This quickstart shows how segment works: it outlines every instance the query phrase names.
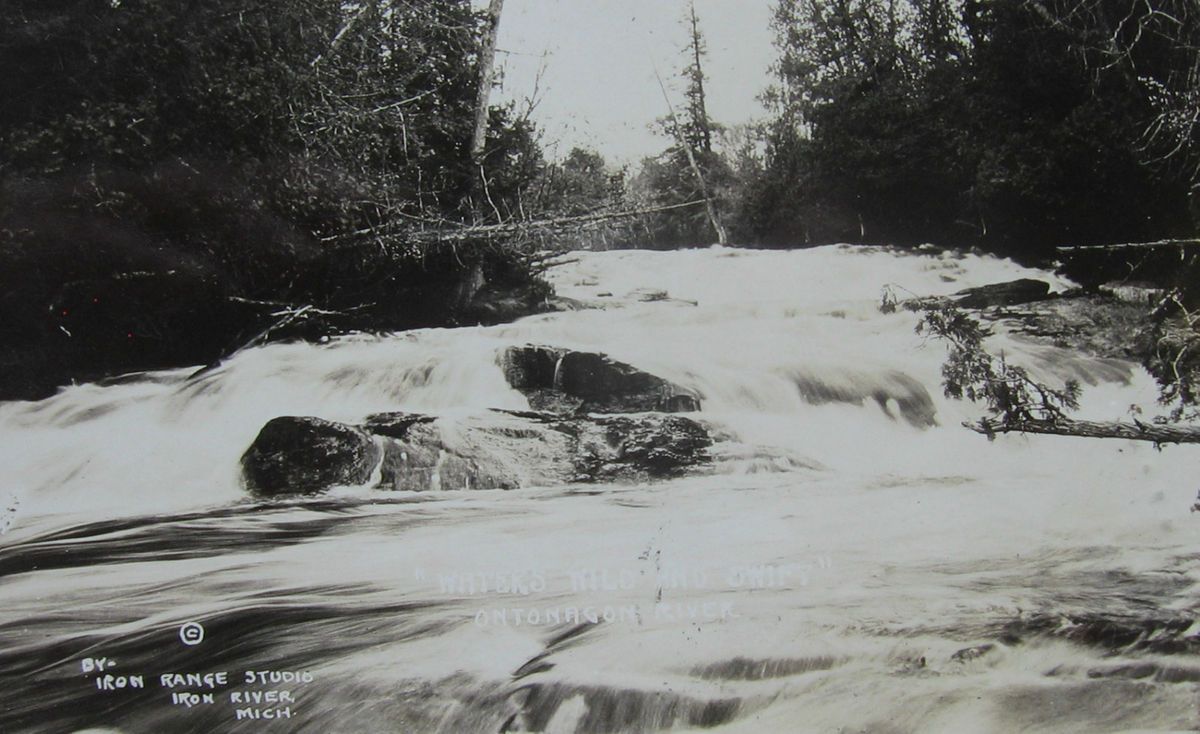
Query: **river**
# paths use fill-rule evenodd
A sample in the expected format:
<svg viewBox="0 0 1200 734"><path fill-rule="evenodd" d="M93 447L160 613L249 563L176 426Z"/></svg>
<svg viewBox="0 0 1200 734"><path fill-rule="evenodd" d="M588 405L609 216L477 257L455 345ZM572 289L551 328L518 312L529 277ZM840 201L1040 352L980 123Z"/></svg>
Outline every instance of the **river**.
<svg viewBox="0 0 1200 734"><path fill-rule="evenodd" d="M1069 282L989 256L833 246L786 252L727 249L577 253L549 273L559 295L602 307L534 316L503 326L432 330L253 348L195 380L186 368L73 387L43 401L0 403L0 528L0 731L9 732L852 732L1093 732L1194 730L1200 722L1197 522L1194 448L1017 434L989 440L960 426L984 409L943 397L939 380L945 346L914 334L915 315L878 310L882 287L929 296L1018 277L1040 277L1062 291ZM500 349L525 342L599 351L698 391L717 442L711 471L662 482L417 494L347 487L317 498L256 502L239 487L238 460L267 419L304 414L351 423L389 409L445 414L528 407L495 362ZM1087 358L999 333L988 345L1044 380L1083 380L1081 417L1118 421L1136 404L1154 414L1155 384L1135 364Z"/></svg>

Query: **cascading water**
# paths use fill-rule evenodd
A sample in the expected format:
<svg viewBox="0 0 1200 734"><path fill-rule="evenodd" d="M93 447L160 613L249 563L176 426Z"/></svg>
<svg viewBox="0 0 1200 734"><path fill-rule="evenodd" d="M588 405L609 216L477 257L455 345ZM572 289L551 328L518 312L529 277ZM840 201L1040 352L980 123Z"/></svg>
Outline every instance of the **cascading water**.
<svg viewBox="0 0 1200 734"><path fill-rule="evenodd" d="M561 295L609 307L531 317L511 325L339 339L323 346L282 344L252 349L194 381L186 369L69 388L42 402L0 404L7 531L0 539L1 731L627 732L704 729L745 732L953 732L1189 730L1197 725L1197 580L1194 465L1189 449L1089 439L1003 436L992 442L959 426L982 409L942 398L939 372L945 348L914 335L912 313L881 314L876 306L885 283L929 296L1018 277L1055 278L993 258L826 246L792 253L733 250L585 253L549 273ZM501 348L525 342L599 351L697 391L717 441L712 472L658 483L417 494L348 487L320 498L266 503L250 500L239 487L238 459L266 421L282 414L353 422L390 409L444 414L527 408L495 362ZM991 345L1045 380L1084 379L1083 416L1112 421L1155 399L1153 380L1131 364L1094 360L1000 335ZM186 644L180 628L190 621L205 627L201 643ZM229 682L210 686L199 676L221 672Z"/></svg>

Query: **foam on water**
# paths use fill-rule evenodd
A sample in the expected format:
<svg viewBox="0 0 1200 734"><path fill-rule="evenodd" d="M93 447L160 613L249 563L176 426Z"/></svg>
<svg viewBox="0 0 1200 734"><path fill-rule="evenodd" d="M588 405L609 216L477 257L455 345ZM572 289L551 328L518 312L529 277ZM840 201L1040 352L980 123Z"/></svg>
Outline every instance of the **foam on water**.
<svg viewBox="0 0 1200 734"><path fill-rule="evenodd" d="M0 405L0 432L7 468L3 490L20 498L26 514L66 511L117 513L180 509L238 500L235 461L267 419L293 413L355 422L371 412L402 409L422 411L526 407L523 398L506 386L494 358L503 345L531 342L602 351L699 390L705 397L705 413L729 422L754 441L767 440L805 450L822 463L836 465L847 448L869 444L879 451L878 462L891 471L898 453L889 448L908 443L921 433L885 419L890 411L918 424L934 417L937 383L942 349L913 337L911 314L881 315L876 308L883 285L891 284L922 294L945 294L965 287L1032 274L1007 261L971 255L900 256L891 252L830 247L796 252L752 252L717 248L666 253L632 252L591 253L550 273L560 295L595 300L597 293L664 289L670 297L695 303L618 301L621 308L554 314L490 329L429 330L390 338L347 337L323 346L288 344L249 350L216 371L189 381L190 369L160 373L107 386L86 385L69 388L47 401ZM935 407L942 423L952 426L971 410L942 402ZM1130 405L1124 391L1107 402L1124 410ZM1145 400L1148 382L1143 379L1134 398ZM853 455L849 463L866 469L862 455Z"/></svg>
<svg viewBox="0 0 1200 734"><path fill-rule="evenodd" d="M387 730L400 720L421 731L643 731L656 730L946 732L1171 730L1194 725L1194 683L1104 675L1103 666L1131 662L1198 668L1193 655L1171 656L1152 646L1123 652L1069 641L1067 631L1036 627L1040 618L1127 620L1194 618L1200 562L1195 551L1195 456L1186 448L1060 437L1002 436L991 442L959 425L980 415L980 407L943 398L939 380L945 347L914 335L915 315L877 310L883 285L929 296L1018 277L1042 277L1060 291L1071 284L993 257L829 247L786 252L728 250L581 253L549 274L560 294L608 308L541 315L503 326L339 339L325 345L281 344L250 350L196 381L183 370L69 388L44 402L0 404L4 490L21 498L21 513L9 535L2 627L22 654L41 655L48 640L85 639L152 660L159 649L146 641L188 618L256 630L238 665L306 660L319 674L302 726L279 730ZM528 342L601 351L700 392L704 419L722 436L717 472L658 484L405 496L352 492L338 498L253 506L237 486L237 460L266 420L279 415L311 415L352 422L388 409L441 413L527 406L505 383L495 357L504 347ZM1045 379L1087 381L1081 414L1100 421L1125 418L1132 403L1153 412L1154 382L1135 365L1090 359L999 334L989 344ZM632 583L592 590L553 584L541 595L444 593L430 587L451 574L545 573L551 579L604 570L637 574ZM650 615L659 603L675 605L680 617L566 627L475 623L504 607L634 607ZM769 588L741 588L720 577L740 568L788 568L790 577ZM162 712L131 717L130 732L178 727ZM688 620L687 608L732 603L733 618ZM993 644L978 660L953 658L965 646ZM71 607L71 615L42 620L47 605ZM1017 622L1036 632L1005 633Z"/></svg>

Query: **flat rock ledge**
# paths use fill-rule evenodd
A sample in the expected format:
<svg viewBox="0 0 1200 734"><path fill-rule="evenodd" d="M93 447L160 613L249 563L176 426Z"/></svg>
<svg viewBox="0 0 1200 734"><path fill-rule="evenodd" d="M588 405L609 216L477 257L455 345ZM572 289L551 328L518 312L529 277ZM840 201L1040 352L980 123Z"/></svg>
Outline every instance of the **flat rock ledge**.
<svg viewBox="0 0 1200 734"><path fill-rule="evenodd" d="M243 485L248 492L261 498L318 494L340 486L366 486L399 491L435 491L540 487L604 481L639 481L676 476L705 467L711 461L709 449L713 441L706 427L686 416L651 413L632 415L563 415L536 411L524 412L495 411L470 417L437 417L406 413L385 413L370 416L357 426L310 417L279 417L268 422L241 459Z"/></svg>
<svg viewBox="0 0 1200 734"><path fill-rule="evenodd" d="M499 354L498 361L510 386L525 395L532 410L563 415L578 415L588 413L695 412L701 410L701 395L628 364L614 360L603 354L530 344L506 348Z"/></svg>

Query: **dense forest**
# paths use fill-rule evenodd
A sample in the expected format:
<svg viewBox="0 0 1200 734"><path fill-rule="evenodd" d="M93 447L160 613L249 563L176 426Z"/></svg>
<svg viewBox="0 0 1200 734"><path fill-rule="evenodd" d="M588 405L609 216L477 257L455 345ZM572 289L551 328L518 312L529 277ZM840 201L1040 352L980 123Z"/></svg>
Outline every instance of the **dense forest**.
<svg viewBox="0 0 1200 734"><path fill-rule="evenodd" d="M748 225L759 236L775 240L861 237L894 242L973 242L998 250L1035 253L1049 246L1133 241L1193 233L1196 221L1189 217L1188 196L1197 184L1198 131L1191 120L1197 100L1200 11L1193 2L955 2L948 0L913 0L909 2L782 2L776 17L781 53L777 101L781 113L770 129L767 171L752 204ZM778 206L790 196L805 202L799 209Z"/></svg>
<svg viewBox="0 0 1200 734"><path fill-rule="evenodd" d="M548 289L536 279L537 250L624 246L669 247L722 242L750 246L794 246L839 242L973 246L1034 261L1053 258L1053 247L1194 237L1200 224L1200 12L1193 0L1134 3L1127 0L778 0L774 16L777 51L766 123L748 128L722 128L706 111L705 43L694 7L681 18L690 37L672 81L683 90L676 102L664 85L663 150L632 169L610 167L598 151L575 149L561 160L547 161L527 110L486 103L491 63L487 49L497 19L465 0L413 3L396 0L217 0L199 5L181 0L9 0L0 39L0 228L0 296L4 310L0 379L5 396L37 396L64 382L134 369L208 363L256 339L502 320L544 307ZM480 109L486 112L483 150L472 150L473 129Z"/></svg>
<svg viewBox="0 0 1200 734"><path fill-rule="evenodd" d="M1200 9L1190 0L1144 3L1098 0L1081 2L932 0L780 0L773 20L779 57L767 97L772 117L752 132L723 130L703 115L702 55L686 55L687 107L682 143L700 152L734 241L783 246L841 241L910 244L978 245L992 251L1037 258L1060 245L1084 245L1194 236L1200 218ZM672 190L670 171L682 172L676 145L648 164L643 175L658 192ZM676 184L676 199L699 194L698 186ZM716 240L712 230L690 233L702 241Z"/></svg>
<svg viewBox="0 0 1200 734"><path fill-rule="evenodd" d="M48 3L38 0L13 0L0 33L0 91L7 103L0 110L0 239L5 352L0 369L7 391L34 394L69 377L91 377L129 369L207 362L289 316L290 332L311 336L330 330L365 327L401 328L503 317L504 299L494 293L495 313L473 312L471 299L486 287L517 289L526 301L537 296L529 271L512 253L456 231L513 217L543 165L529 124L507 108L491 107L482 161L470 155L481 45L488 19L464 0L417 4L377 0L354 4L333 0L221 0L210 3L89 0ZM531 303L507 306L526 313Z"/></svg>

